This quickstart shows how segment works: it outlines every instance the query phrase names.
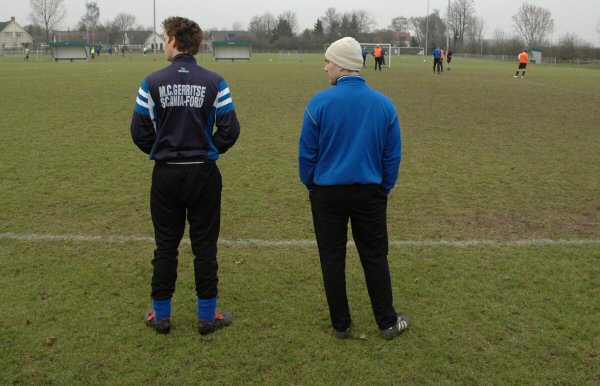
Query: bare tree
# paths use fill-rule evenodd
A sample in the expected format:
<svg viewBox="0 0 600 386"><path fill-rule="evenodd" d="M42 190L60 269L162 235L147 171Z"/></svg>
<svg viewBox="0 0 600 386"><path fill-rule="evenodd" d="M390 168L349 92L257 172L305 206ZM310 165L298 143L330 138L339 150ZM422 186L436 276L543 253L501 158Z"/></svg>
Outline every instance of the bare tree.
<svg viewBox="0 0 600 386"><path fill-rule="evenodd" d="M244 26L242 22L240 21L235 21L232 26L232 30L235 31L242 31L244 30Z"/></svg>
<svg viewBox="0 0 600 386"><path fill-rule="evenodd" d="M579 40L575 34L567 33L559 38L558 44L559 52L559 56L561 60L568 60L573 59L576 55L576 51L577 47L581 44Z"/></svg>
<svg viewBox="0 0 600 386"><path fill-rule="evenodd" d="M431 47L436 45L443 46L445 43L445 24L439 15L439 10L435 9L428 17L412 17L409 19L410 27L413 31L418 44L424 46L427 33L428 41L432 44L427 47L428 51ZM432 52L427 52L424 54L428 55ZM426 19L429 18L429 21Z"/></svg>
<svg viewBox="0 0 600 386"><path fill-rule="evenodd" d="M506 39L506 34L502 29L498 28L497 27L494 31L494 39L496 42L497 43L501 43L505 41Z"/></svg>
<svg viewBox="0 0 600 386"><path fill-rule="evenodd" d="M115 24L111 21L107 19L104 24L100 23L98 26L98 39L106 39L106 46L111 46L121 39L121 33Z"/></svg>
<svg viewBox="0 0 600 386"><path fill-rule="evenodd" d="M337 40L340 36L341 17L342 15L336 11L335 7L331 7L325 10L325 16L322 18L324 26L325 31L325 35L328 40L331 41Z"/></svg>
<svg viewBox="0 0 600 386"><path fill-rule="evenodd" d="M256 15L251 18L249 25L248 30L254 33L259 40L267 41L271 41L273 37L273 33L276 27L277 23L276 19L273 14L268 12L262 15Z"/></svg>
<svg viewBox="0 0 600 386"><path fill-rule="evenodd" d="M392 19L390 24L388 28L392 30L393 31L400 32L404 32L408 31L409 27L409 21L406 17L400 16Z"/></svg>
<svg viewBox="0 0 600 386"><path fill-rule="evenodd" d="M483 40L483 35L486 28L486 24L484 19L480 17L475 16L472 20L467 31L467 35L470 41L473 52L479 51L480 54L482 54Z"/></svg>
<svg viewBox="0 0 600 386"><path fill-rule="evenodd" d="M413 41L416 40L418 45L424 45L425 41L426 27L426 17L410 17L409 20L409 28L413 31L414 37Z"/></svg>
<svg viewBox="0 0 600 386"><path fill-rule="evenodd" d="M373 14L363 9L352 11L352 13L356 19L358 32L359 34L368 33L376 26L376 22Z"/></svg>
<svg viewBox="0 0 600 386"><path fill-rule="evenodd" d="M447 32L451 34L453 42L452 43L454 47L462 48L465 36L474 18L474 0L454 0L450 5L448 18L450 31Z"/></svg>
<svg viewBox="0 0 600 386"><path fill-rule="evenodd" d="M287 10L280 14L278 18L280 20L284 20L289 26L293 35L295 35L297 32L299 28L298 23L298 19L296 13L293 11Z"/></svg>
<svg viewBox="0 0 600 386"><path fill-rule="evenodd" d="M91 41L95 43L95 32L98 25L99 15L100 17L100 11L97 2L86 2L85 7L86 5L86 13L84 14L80 23L84 25L86 30L89 33L91 30ZM88 38L89 41L89 35Z"/></svg>
<svg viewBox="0 0 600 386"><path fill-rule="evenodd" d="M66 9L64 4L64 0L30 0L30 5L31 11L29 15L29 19L34 25L42 27L45 31L46 42L50 42L50 31L53 31L59 23L63 20L66 15Z"/></svg>
<svg viewBox="0 0 600 386"><path fill-rule="evenodd" d="M122 44L126 44L126 32L134 26L136 22L136 18L134 15L122 13L120 13L114 18L113 24L120 32L122 36L123 42Z"/></svg>
<svg viewBox="0 0 600 386"><path fill-rule="evenodd" d="M340 35L345 36L350 36L358 39L359 33L358 21L356 15L351 12L347 12L342 15L341 20L340 31Z"/></svg>
<svg viewBox="0 0 600 386"><path fill-rule="evenodd" d="M544 37L554 31L554 22L551 16L551 12L547 9L526 3L523 3L516 15L512 16L514 27L524 40L527 46L531 47L542 44Z"/></svg>

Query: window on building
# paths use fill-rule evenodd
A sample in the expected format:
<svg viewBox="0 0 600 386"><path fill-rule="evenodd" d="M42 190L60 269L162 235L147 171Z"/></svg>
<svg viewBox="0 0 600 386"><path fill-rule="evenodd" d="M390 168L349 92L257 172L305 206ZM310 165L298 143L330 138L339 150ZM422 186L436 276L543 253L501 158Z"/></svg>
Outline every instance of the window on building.
<svg viewBox="0 0 600 386"><path fill-rule="evenodd" d="M22 33L20 32L15 32L15 36L18 38L21 38L22 37Z"/></svg>
<svg viewBox="0 0 600 386"><path fill-rule="evenodd" d="M13 33L11 32L5 32L4 34L6 38L11 38Z"/></svg>

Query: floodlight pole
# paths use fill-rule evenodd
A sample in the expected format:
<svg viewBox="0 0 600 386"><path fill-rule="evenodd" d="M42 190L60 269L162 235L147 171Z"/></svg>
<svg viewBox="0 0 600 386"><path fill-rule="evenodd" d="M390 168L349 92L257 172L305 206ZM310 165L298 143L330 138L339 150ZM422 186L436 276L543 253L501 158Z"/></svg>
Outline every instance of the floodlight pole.
<svg viewBox="0 0 600 386"><path fill-rule="evenodd" d="M449 22L450 16L450 0L448 0L448 5L447 24L447 32L446 47L446 51L448 50L449 44L449 40L450 26Z"/></svg>
<svg viewBox="0 0 600 386"><path fill-rule="evenodd" d="M155 6L156 0L153 0L153 24L154 28L153 33L153 42L154 40L153 49L153 61L156 62L156 48L157 44L156 39L156 4Z"/></svg>
<svg viewBox="0 0 600 386"><path fill-rule="evenodd" d="M428 49L428 33L429 15L429 0L427 2L426 25L426 34L425 39L426 37L425 44L425 55L429 56Z"/></svg>

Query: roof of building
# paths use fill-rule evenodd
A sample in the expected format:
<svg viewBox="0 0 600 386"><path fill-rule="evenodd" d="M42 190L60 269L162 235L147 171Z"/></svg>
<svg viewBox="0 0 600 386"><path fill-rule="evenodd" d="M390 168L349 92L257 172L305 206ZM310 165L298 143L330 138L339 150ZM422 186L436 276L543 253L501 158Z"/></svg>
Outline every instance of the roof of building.
<svg viewBox="0 0 600 386"><path fill-rule="evenodd" d="M81 41L86 41L89 39L91 40L92 36L85 31L55 31L56 41L62 42ZM126 31L127 39L129 44L136 44L140 45L145 43L148 38L153 35L153 31ZM99 36L96 34L96 38Z"/></svg>
<svg viewBox="0 0 600 386"><path fill-rule="evenodd" d="M87 42L83 41L70 41L66 42L49 42L50 47L69 46L89 46L89 44Z"/></svg>
<svg viewBox="0 0 600 386"><path fill-rule="evenodd" d="M23 34L31 40L32 40L32 38L30 34L20 25L16 21L14 17L10 17L12 19L5 22L0 22L0 33L1 33L13 22L20 31Z"/></svg>
<svg viewBox="0 0 600 386"><path fill-rule="evenodd" d="M87 33L84 31L55 31L54 34L55 37L57 42L86 41L87 39Z"/></svg>
<svg viewBox="0 0 600 386"><path fill-rule="evenodd" d="M225 41L229 40L234 41L244 40L248 40L256 37L255 33L248 31L211 31L209 35L209 39L215 41Z"/></svg>
<svg viewBox="0 0 600 386"><path fill-rule="evenodd" d="M213 46L248 46L249 48L253 44L249 41L235 40L237 41L230 40L228 41L214 41L212 42Z"/></svg>
<svg viewBox="0 0 600 386"><path fill-rule="evenodd" d="M401 39L405 41L410 41L412 40L412 36L407 32L394 32L394 37L397 39Z"/></svg>
<svg viewBox="0 0 600 386"><path fill-rule="evenodd" d="M147 38L153 34L153 31L126 31L126 33L128 40L129 44L136 44L140 45L145 43Z"/></svg>

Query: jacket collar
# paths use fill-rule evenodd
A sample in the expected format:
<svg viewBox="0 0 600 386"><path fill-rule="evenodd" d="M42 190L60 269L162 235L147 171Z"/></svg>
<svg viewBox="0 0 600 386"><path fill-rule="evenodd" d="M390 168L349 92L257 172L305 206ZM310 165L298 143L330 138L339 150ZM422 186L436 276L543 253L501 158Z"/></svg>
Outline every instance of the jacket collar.
<svg viewBox="0 0 600 386"><path fill-rule="evenodd" d="M196 63L196 60L193 55L185 53L181 53L177 55L172 59L172 63L179 62L191 62Z"/></svg>
<svg viewBox="0 0 600 386"><path fill-rule="evenodd" d="M366 81L363 76L356 74L358 75L344 75L337 79L337 83L335 84L346 83L362 83L362 84L366 83Z"/></svg>

